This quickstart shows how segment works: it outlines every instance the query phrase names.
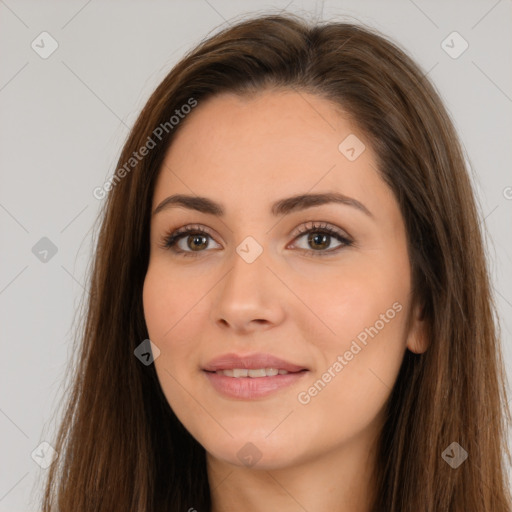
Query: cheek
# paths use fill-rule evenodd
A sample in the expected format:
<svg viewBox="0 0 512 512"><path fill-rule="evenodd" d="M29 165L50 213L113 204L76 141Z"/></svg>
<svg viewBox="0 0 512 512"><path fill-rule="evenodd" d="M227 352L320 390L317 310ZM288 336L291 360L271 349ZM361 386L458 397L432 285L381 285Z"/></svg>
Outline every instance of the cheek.
<svg viewBox="0 0 512 512"><path fill-rule="evenodd" d="M326 448L340 439L346 439L355 436L375 422L379 423L383 419L380 415L388 399L398 374L405 350L404 336L405 318L405 306L397 302L390 304L386 301L375 300L357 311L357 318L347 310L342 313L338 326L339 335L330 337L330 342L327 346L327 337L321 349L323 355L321 364L316 368L311 380L302 386L296 397L300 413L295 418L306 424L312 437L316 437ZM384 320L379 316L382 312Z"/></svg>
<svg viewBox="0 0 512 512"><path fill-rule="evenodd" d="M366 262L360 259L344 266L334 276L331 272L328 279L322 274L323 270L308 278L309 284L303 283L300 293L307 294L308 304L323 322L315 322L316 331L311 327L311 339L318 349L318 364L310 382L302 388L303 394L298 401L312 416L337 418L340 422L348 414L361 427L372 420L384 404L396 379L405 350L407 309L409 302L409 282L408 261L399 266L383 257L378 261ZM322 285L312 289L311 281Z"/></svg>
<svg viewBox="0 0 512 512"><path fill-rule="evenodd" d="M148 268L143 289L143 303L145 320L150 340L159 348L160 353L154 362L157 375L164 393L169 403L173 408L178 398L179 383L185 380L185 371L190 371L190 366L185 363L191 360L191 356L196 348L191 340L199 338L195 334L193 317L195 313L193 293L187 294L185 284L177 281L161 265L155 264Z"/></svg>
<svg viewBox="0 0 512 512"><path fill-rule="evenodd" d="M159 345L169 339L180 323L187 321L187 312L192 312L193 308L195 295L193 291L193 284L182 281L176 272L170 272L166 266L157 261L150 264L145 279L143 289L143 301L144 315L150 338Z"/></svg>
<svg viewBox="0 0 512 512"><path fill-rule="evenodd" d="M162 332L163 308L167 298L165 291L167 288L158 277L158 268L150 262L145 278L143 288L143 302L144 316L150 339L156 342Z"/></svg>
<svg viewBox="0 0 512 512"><path fill-rule="evenodd" d="M182 374L191 365L182 364L191 360L189 356L197 352L197 346L200 329L199 316L204 314L204 305L198 302L198 291L193 282L180 276L178 272L170 272L165 265L156 262L149 267L145 278L143 290L143 300L144 314L149 337L160 349L160 355L155 361L156 368L161 370L166 369L174 375Z"/></svg>
<svg viewBox="0 0 512 512"><path fill-rule="evenodd" d="M186 425L194 436L200 435L194 428L190 429L190 425L194 426L194 415L200 415L201 411L197 404L185 390L190 388L191 371L196 370L186 363L191 361L198 349L192 340L200 338L195 334L196 323L193 317L195 313L197 300L194 293L187 293L187 283L180 281L180 277L172 278L170 273L162 265L152 264L148 269L144 283L143 292L143 300L144 314L149 337L160 349L160 355L154 361L155 369L160 385L169 405Z"/></svg>
<svg viewBox="0 0 512 512"><path fill-rule="evenodd" d="M309 338L324 349L342 349L360 334L360 339L364 342L366 329L377 323L378 330L389 332L393 329L398 333L396 318L402 317L392 305L397 301L405 308L409 292L409 279L407 267L391 264L387 265L377 258L365 260L356 254L353 259L346 258L341 266L333 271L333 267L324 267L304 269L294 269L296 275L303 277L295 280L293 288L297 296L303 299L300 304L294 301L290 304L297 304L295 313L301 313L293 317L308 331ZM383 320L386 328L381 330ZM398 272L398 268L406 269Z"/></svg>

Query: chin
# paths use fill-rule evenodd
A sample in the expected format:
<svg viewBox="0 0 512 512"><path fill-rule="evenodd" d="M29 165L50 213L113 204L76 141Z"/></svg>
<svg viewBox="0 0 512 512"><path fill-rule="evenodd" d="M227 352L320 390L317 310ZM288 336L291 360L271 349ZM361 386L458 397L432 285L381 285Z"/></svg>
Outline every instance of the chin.
<svg viewBox="0 0 512 512"><path fill-rule="evenodd" d="M259 440L254 436L242 437L236 436L224 445L203 444L209 456L222 462L242 468L262 470L269 470L282 469L296 464L300 455L297 451L297 446L292 443L283 443L281 439L278 443L263 439Z"/></svg>

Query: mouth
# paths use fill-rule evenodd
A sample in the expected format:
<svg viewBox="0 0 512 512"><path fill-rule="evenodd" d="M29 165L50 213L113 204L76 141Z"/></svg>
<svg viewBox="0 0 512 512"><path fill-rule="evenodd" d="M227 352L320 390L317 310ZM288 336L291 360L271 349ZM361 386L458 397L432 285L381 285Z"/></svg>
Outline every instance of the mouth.
<svg viewBox="0 0 512 512"><path fill-rule="evenodd" d="M223 375L227 377L238 378L253 378L272 377L278 375L286 375L292 373L300 373L298 372L290 372L284 369L278 368L260 368L256 369L238 368L231 369L218 370L214 372L210 371L209 373L215 373L219 375ZM308 370L300 370L300 372L306 371Z"/></svg>
<svg viewBox="0 0 512 512"><path fill-rule="evenodd" d="M236 399L247 400L262 398L295 384L309 372L308 368L268 354L256 354L245 356L234 354L226 354L212 360L201 369L214 389L223 396Z"/></svg>

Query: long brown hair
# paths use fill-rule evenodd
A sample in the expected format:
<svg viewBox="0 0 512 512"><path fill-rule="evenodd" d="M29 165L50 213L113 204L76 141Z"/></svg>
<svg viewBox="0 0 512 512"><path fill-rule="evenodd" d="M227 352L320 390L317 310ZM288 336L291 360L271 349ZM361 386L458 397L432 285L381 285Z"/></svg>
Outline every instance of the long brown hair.
<svg viewBox="0 0 512 512"><path fill-rule="evenodd" d="M307 21L295 15L257 15L238 22L201 42L170 71L143 108L122 151L114 180L101 189L109 191L100 214L101 222L91 273L83 328L79 331L76 361L71 370L71 390L54 446L60 456L49 469L43 505L43 512L140 511L210 510L211 503L204 448L185 430L165 399L153 365L145 366L133 352L148 335L142 308L142 290L149 257L149 232L153 187L174 134L188 121L184 114L176 125L169 121L176 112L189 113L184 107L225 91L245 95L276 87L312 93L330 101L361 128L377 155L378 172L395 194L406 226L412 274L412 299L422 306L428 329L429 349L421 355L407 351L387 405L387 416L379 444L374 510L432 512L448 511L511 512L511 498L507 486L507 466L511 459L506 437L510 416L497 322L479 223L479 214L456 132L437 92L422 71L400 48L374 30L350 23ZM455 470L442 454L455 441L468 453L468 458ZM130 160L150 139L155 143L143 157Z"/></svg>

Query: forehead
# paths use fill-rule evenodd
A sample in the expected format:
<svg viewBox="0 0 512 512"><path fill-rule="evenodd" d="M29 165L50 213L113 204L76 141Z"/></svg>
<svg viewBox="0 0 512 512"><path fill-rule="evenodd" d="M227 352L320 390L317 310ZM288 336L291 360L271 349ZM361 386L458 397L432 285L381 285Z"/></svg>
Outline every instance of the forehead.
<svg viewBox="0 0 512 512"><path fill-rule="evenodd" d="M375 159L369 142L354 124L331 102L318 96L303 92L270 90L251 95L221 94L199 103L177 132L167 152L156 186L154 205L174 191L227 198L235 191L237 200L253 200L257 197L270 199L309 191L314 188L323 190L337 190L343 193L361 197L367 196L369 189L387 188L376 171ZM347 140L361 145L355 148L363 153L354 160L348 158L343 143Z"/></svg>

